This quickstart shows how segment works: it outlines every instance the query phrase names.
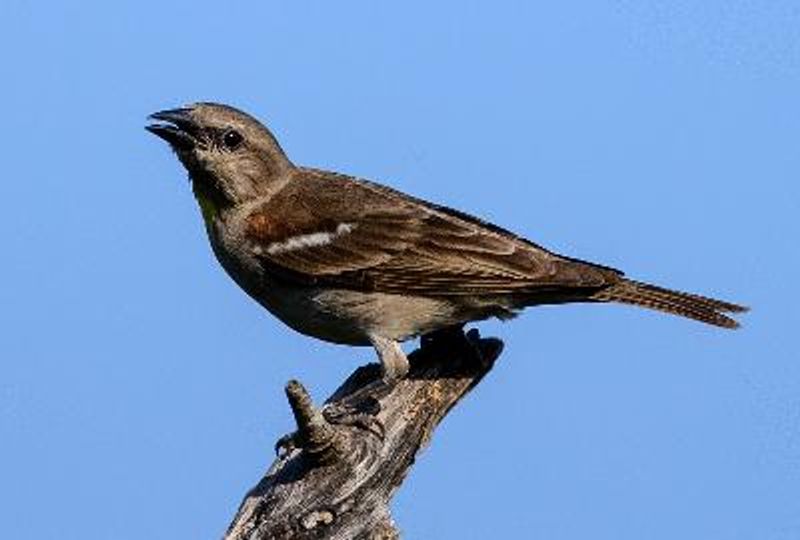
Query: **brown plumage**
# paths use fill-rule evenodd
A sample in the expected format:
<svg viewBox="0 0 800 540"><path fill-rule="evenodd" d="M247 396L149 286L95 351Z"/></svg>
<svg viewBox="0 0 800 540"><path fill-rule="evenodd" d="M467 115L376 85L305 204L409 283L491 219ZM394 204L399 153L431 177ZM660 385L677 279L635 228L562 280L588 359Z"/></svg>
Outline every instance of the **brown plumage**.
<svg viewBox="0 0 800 540"><path fill-rule="evenodd" d="M500 228L459 212L408 198L388 188L341 175L308 169L300 169L297 181L255 210L249 217L248 235L255 242L265 246L289 237L320 231L335 232L338 223L328 216L335 213L340 221L358 224L359 232L342 236L323 247L263 255L265 262L288 278L304 284L320 284L376 292L450 297L468 295L510 295L520 305L566 301L615 302L644 307L686 317L725 328L737 328L738 323L722 313L746 311L746 307L697 295L675 291L624 278L620 271L579 260L561 257ZM344 194L326 191L326 182L342 183ZM420 206L428 210L420 214Z"/></svg>
<svg viewBox="0 0 800 540"><path fill-rule="evenodd" d="M192 107L157 113L152 117L163 122L147 128L170 143L191 176L215 254L231 276L251 296L293 328L328 341L375 346L389 376L402 375L406 360L397 342L451 325L492 317L509 318L527 306L573 302L617 302L659 310L725 328L739 326L727 313L744 312L743 306L629 280L618 270L557 254L497 226L464 213L418 199L382 185L336 173L295 166L289 161L270 132L255 119L226 105L200 104Z"/></svg>
<svg viewBox="0 0 800 540"><path fill-rule="evenodd" d="M616 302L648 308L685 317L724 328L739 328L739 323L724 313L739 313L747 311L746 307L698 295L671 290L641 282L625 279L619 283L605 288L591 295L590 300L606 302Z"/></svg>

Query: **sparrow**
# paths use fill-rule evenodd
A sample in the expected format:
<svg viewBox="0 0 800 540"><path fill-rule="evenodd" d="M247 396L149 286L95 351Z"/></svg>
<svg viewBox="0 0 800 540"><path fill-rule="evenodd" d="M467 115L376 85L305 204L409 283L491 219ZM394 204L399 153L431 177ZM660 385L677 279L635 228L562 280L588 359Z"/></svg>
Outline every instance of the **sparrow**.
<svg viewBox="0 0 800 540"><path fill-rule="evenodd" d="M496 225L457 210L415 198L384 185L338 173L295 165L290 161L272 133L254 117L224 104L201 103L154 113L146 129L167 142L187 170L213 252L225 271L247 294L290 327L306 335L335 343L374 347L383 367L383 381L396 381L407 373L410 365L398 343L467 322L490 318L511 319L526 307L547 304L613 302L654 309L725 328L736 328L739 324L725 313L746 312L745 306L632 280L616 269L560 255Z"/></svg>

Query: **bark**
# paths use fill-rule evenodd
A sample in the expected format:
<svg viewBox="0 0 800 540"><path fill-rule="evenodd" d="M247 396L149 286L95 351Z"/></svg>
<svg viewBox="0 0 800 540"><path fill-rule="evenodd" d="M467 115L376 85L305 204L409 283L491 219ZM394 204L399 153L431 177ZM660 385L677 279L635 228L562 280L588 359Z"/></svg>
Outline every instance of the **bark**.
<svg viewBox="0 0 800 540"><path fill-rule="evenodd" d="M453 406L473 388L490 369L502 350L502 342L496 339L479 339L476 329L464 336L460 329L437 333L423 339L421 347L409 356L411 367L408 375L391 387L381 383L379 366L375 364L360 367L340 386L321 409L315 408L300 382L290 381L286 387L286 394L298 426L297 432L279 441L283 450L260 481L245 497L225 536L225 540L296 539L391 539L400 537L388 507L392 497L405 478L418 452L428 444L436 427Z"/></svg>

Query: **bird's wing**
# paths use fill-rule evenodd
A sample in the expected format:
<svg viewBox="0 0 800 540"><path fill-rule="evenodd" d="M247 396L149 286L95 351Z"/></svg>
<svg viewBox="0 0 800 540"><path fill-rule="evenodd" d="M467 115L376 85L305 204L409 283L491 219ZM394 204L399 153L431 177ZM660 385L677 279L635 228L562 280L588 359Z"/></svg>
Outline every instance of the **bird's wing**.
<svg viewBox="0 0 800 540"><path fill-rule="evenodd" d="M301 168L297 177L267 202L253 210L248 219L246 238L271 273L300 284L336 286L356 290L434 296L515 294L545 290L600 288L617 280L618 271L560 257L507 231L462 213L426 203L382 186L340 175Z"/></svg>

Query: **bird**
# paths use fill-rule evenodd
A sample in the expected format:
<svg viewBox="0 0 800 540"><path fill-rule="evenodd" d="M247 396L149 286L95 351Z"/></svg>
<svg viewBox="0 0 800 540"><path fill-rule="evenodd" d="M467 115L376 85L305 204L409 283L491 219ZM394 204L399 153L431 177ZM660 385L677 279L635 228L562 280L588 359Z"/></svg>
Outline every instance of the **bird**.
<svg viewBox="0 0 800 540"><path fill-rule="evenodd" d="M329 342L374 348L382 366L382 380L392 384L406 375L410 364L399 343L470 322L492 318L511 319L527 307L549 304L614 302L653 309L729 329L740 326L730 315L748 310L745 306L630 279L620 270L559 254L508 230L464 212L417 198L381 184L343 174L292 164L272 132L252 116L227 104L203 102L150 114L146 129L168 143L188 173L214 255L230 277L253 299L295 331Z"/></svg>

